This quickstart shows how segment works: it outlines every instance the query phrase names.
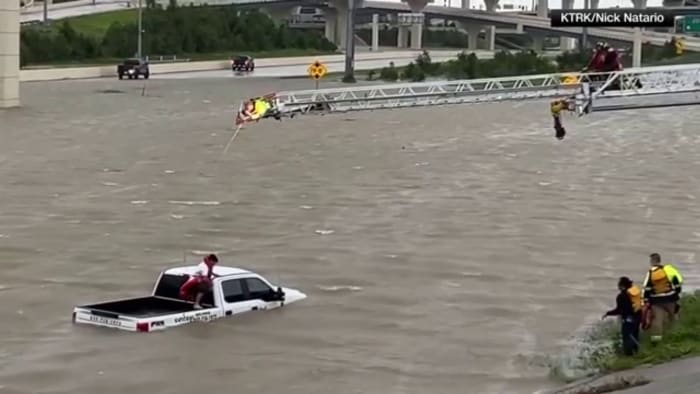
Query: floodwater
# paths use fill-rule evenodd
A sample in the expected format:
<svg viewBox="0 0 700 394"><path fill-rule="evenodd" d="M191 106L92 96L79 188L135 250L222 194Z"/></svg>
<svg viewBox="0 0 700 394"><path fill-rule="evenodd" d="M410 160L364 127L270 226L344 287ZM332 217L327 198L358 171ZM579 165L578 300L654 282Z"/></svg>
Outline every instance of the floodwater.
<svg viewBox="0 0 700 394"><path fill-rule="evenodd" d="M360 393L530 393L551 384L543 358L566 351L570 337L597 320L613 302L618 275L642 279L649 253L657 251L682 269L690 285L699 278L695 252L700 242L700 134L700 114L691 107L601 114L567 121L568 139L554 140L546 101L400 110L264 121L242 130L225 157L221 153L232 132L233 112L241 98L278 89L308 88L309 81L183 79L150 81L146 96L141 98L141 83L115 80L23 84L23 109L0 112L0 383L3 393L102 393L282 392L295 394ZM309 294L309 299L284 309L150 334L125 333L70 323L74 304L147 294L161 268L199 260L197 253L217 252L226 264L246 267Z"/></svg>

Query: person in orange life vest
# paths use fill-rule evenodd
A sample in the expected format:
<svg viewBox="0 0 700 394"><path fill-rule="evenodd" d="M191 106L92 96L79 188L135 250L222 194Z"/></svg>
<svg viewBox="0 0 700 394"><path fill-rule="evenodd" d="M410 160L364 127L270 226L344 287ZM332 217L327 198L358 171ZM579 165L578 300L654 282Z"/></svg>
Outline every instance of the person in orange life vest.
<svg viewBox="0 0 700 394"><path fill-rule="evenodd" d="M194 301L194 309L202 309L201 300L206 293L211 290L212 282L213 278L219 276L214 271L214 267L218 262L217 255L211 254L204 258L202 262L198 265L198 269L195 274L190 277L180 288L180 298L190 301Z"/></svg>
<svg viewBox="0 0 700 394"><path fill-rule="evenodd" d="M621 329L622 345L624 354L630 356L636 354L639 350L639 338L642 304L642 291L627 277L620 277L618 283L619 294L616 299L616 307L606 312L602 317L602 320L609 316L620 316L621 320Z"/></svg>
<svg viewBox="0 0 700 394"><path fill-rule="evenodd" d="M679 310L679 302L683 279L681 275L676 268L669 264L661 264L661 256L657 253L650 254L650 268L646 275L643 286L644 288L644 300L651 305L651 313L650 336L653 344L657 343L662 340L663 333L674 321Z"/></svg>

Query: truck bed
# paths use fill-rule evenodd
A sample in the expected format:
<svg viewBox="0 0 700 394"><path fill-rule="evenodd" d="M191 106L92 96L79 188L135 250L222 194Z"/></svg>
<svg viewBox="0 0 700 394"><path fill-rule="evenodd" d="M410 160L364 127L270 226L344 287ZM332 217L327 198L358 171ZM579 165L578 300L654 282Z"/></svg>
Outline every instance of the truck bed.
<svg viewBox="0 0 700 394"><path fill-rule="evenodd" d="M90 310L93 314L115 318L119 315L137 318L146 318L193 311L193 304L183 301L173 299L154 296L135 298L81 306L79 307Z"/></svg>

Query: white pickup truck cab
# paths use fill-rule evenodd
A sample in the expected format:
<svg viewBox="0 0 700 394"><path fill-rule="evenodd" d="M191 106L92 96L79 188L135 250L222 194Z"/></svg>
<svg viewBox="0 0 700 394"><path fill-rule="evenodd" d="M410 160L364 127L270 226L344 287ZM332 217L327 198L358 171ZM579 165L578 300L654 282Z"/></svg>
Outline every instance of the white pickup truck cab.
<svg viewBox="0 0 700 394"><path fill-rule="evenodd" d="M194 303L179 299L179 288L199 269L196 265L168 269L161 273L155 285L151 296L111 301L74 307L72 322L120 329L128 331L149 332L182 325L195 321L209 321L225 317L230 317L246 312L273 309L305 299L307 295L297 290L289 288L277 287L258 274L239 268L220 266L214 266L214 273L221 276L214 278L212 291L205 295L202 300L203 309L194 309Z"/></svg>

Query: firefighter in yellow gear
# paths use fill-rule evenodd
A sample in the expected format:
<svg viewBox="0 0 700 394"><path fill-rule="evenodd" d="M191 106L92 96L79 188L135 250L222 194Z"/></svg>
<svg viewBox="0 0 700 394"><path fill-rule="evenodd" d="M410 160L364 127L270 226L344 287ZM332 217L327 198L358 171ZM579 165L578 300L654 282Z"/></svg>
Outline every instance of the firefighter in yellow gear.
<svg viewBox="0 0 700 394"><path fill-rule="evenodd" d="M561 113L565 110L569 110L570 102L565 98L554 100L550 103L550 111L554 121L555 137L560 140L564 139L566 132L561 122Z"/></svg>
<svg viewBox="0 0 700 394"><path fill-rule="evenodd" d="M245 103L244 108L241 112L239 116L243 121L252 121L261 119L268 111L271 107L271 104L266 100L262 98L258 98L252 99Z"/></svg>
<svg viewBox="0 0 700 394"><path fill-rule="evenodd" d="M651 314L650 337L652 343L657 343L662 340L664 331L667 330L675 319L679 311L679 302L682 289L683 278L678 270L670 264L661 264L661 256L657 253L653 253L649 256L651 266L645 277L643 285L645 302L649 303L651 308Z"/></svg>

